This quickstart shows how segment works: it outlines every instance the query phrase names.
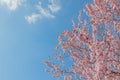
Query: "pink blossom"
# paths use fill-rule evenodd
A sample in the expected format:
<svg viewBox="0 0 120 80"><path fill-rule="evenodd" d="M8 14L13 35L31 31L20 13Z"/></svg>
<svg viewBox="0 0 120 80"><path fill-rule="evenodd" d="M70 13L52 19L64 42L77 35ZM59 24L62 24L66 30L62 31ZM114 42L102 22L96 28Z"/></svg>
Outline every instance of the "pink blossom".
<svg viewBox="0 0 120 80"><path fill-rule="evenodd" d="M94 4L86 4L87 8L86 13L87 13L90 20L90 23L87 22L89 21L82 20L82 13L80 13L78 17L80 25L76 25L75 21L73 21L73 30L71 31L65 30L59 37L59 45L56 50L61 53L58 53L60 54L55 56L60 56L61 62L64 58L64 60L70 60L68 61L72 63L72 66L69 66L69 68L63 68L69 63L62 63L59 65L53 64L48 62L48 61L44 63L53 70L52 73L53 73L55 77L59 77L64 76L64 80L78 80L74 77L71 76L76 76L79 78L84 78L84 80L120 80L120 36L119 38L120 32L120 21L114 18L113 15L117 16L119 19L120 15L120 0L94 0ZM100 36L97 34L101 31L103 32L101 41L100 39L99 41ZM87 26L89 26L93 29L92 30L90 33L87 29ZM102 24L104 27L105 28L101 30L100 27L102 27ZM58 50L58 49L62 49L63 50ZM55 62L58 60L54 60Z"/></svg>

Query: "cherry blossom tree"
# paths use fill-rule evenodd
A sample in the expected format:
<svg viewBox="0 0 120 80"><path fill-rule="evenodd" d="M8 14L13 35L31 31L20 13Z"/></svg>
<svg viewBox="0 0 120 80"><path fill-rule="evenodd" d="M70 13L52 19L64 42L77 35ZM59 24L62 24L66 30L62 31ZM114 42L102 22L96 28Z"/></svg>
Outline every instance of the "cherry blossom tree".
<svg viewBox="0 0 120 80"><path fill-rule="evenodd" d="M81 11L78 17L78 24L75 23L75 21L73 21L73 30L71 31L65 30L59 37L59 41L58 45L55 48L55 59L52 60L50 57L48 61L45 61L45 64L50 68L45 71L50 72L54 75L53 76L57 78L64 77L64 80L81 80L79 79L88 80L120 80L120 0L94 0L93 3L94 4L86 4L87 9L84 10L87 15L88 15L89 19L90 20L84 20L82 17L82 15L83 11Z"/></svg>

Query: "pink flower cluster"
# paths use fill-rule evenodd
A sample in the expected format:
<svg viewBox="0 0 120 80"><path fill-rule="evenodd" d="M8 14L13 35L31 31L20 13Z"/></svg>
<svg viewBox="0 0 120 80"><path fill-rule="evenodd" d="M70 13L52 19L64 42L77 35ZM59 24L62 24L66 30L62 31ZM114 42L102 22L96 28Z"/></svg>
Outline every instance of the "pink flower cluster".
<svg viewBox="0 0 120 80"><path fill-rule="evenodd" d="M47 66L51 68L53 70L50 72L55 73L55 75L58 77L64 76L64 80L76 80L74 76L75 75L76 75L80 78L82 78L85 80L120 80L120 36L119 38L120 32L120 0L94 0L94 3L92 4L86 4L87 8L86 12L88 15L90 19L90 23L89 24L86 20L82 20L82 13L78 16L79 22L80 25L76 25L74 21L73 20L73 25L74 27L72 31L64 31L59 37L59 43L56 49L58 51L60 46L64 52L60 53L61 54L56 57L60 59L64 62L62 62L63 65L67 64L68 63L64 63L65 58L67 58L63 56L67 54L70 58L71 62L73 62L72 66L68 69L66 70L62 69L61 65L59 66L56 65L52 63L46 62ZM98 33L100 32L99 28L102 24L104 26L104 30L100 30L103 32L102 39L100 40L97 39L99 38ZM91 26L92 31L90 33L87 29L87 26Z"/></svg>

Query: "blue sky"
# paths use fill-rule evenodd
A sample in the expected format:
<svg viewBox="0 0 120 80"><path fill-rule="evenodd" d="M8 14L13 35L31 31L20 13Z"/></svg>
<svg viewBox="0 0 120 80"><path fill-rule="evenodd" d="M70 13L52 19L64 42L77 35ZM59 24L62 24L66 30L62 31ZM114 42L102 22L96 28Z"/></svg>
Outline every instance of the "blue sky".
<svg viewBox="0 0 120 80"><path fill-rule="evenodd" d="M46 67L43 63L47 59L49 55L52 56L54 52L54 47L57 45L58 41L58 35L64 31L65 30L70 30L72 29L72 25L71 20L73 19L77 20L77 16L79 12L82 8L85 8L85 3L91 1L89 0L74 0L76 1L70 0L0 0L0 80L55 80L50 75L44 71Z"/></svg>

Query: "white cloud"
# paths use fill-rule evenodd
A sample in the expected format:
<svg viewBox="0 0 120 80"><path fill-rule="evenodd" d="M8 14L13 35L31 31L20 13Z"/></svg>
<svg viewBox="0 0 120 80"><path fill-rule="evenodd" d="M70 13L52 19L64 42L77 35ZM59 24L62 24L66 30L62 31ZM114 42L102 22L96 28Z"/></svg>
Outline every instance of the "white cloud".
<svg viewBox="0 0 120 80"><path fill-rule="evenodd" d="M39 14L33 14L30 16L25 16L25 18L28 22L28 23L32 24L30 23L35 23L40 17L41 19L41 15Z"/></svg>
<svg viewBox="0 0 120 80"><path fill-rule="evenodd" d="M61 6L59 4L59 0L48 0L49 4L47 4L47 8L45 8L42 6L42 2L39 2L36 6L36 7L38 11L38 13L33 14L30 16L25 16L25 18L28 22L29 23L34 23L39 19L47 18L52 19L56 17L55 15L61 8Z"/></svg>
<svg viewBox="0 0 120 80"><path fill-rule="evenodd" d="M44 9L41 5L41 2L38 3L40 4L36 6L39 11L39 12L41 15L42 16L48 18L55 18L55 16L51 14L49 10L48 9Z"/></svg>
<svg viewBox="0 0 120 80"><path fill-rule="evenodd" d="M23 0L0 0L0 5L6 7L10 10L16 10L18 7L19 6L22 4Z"/></svg>
<svg viewBox="0 0 120 80"><path fill-rule="evenodd" d="M48 8L53 12L58 12L61 8L60 3L59 5L59 0L49 0L50 5L49 3Z"/></svg>
<svg viewBox="0 0 120 80"><path fill-rule="evenodd" d="M53 12L58 12L59 11L61 7L56 5L48 5L48 8Z"/></svg>

